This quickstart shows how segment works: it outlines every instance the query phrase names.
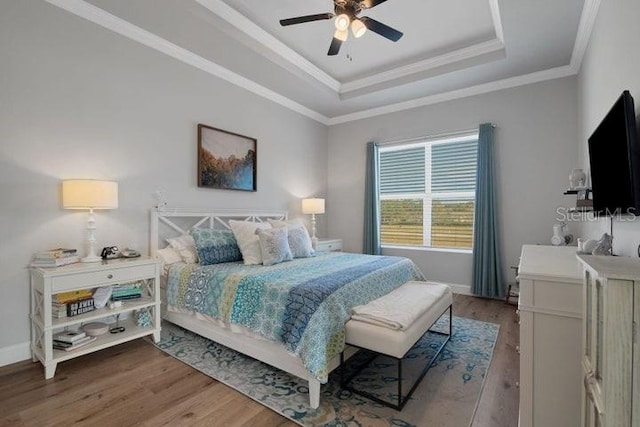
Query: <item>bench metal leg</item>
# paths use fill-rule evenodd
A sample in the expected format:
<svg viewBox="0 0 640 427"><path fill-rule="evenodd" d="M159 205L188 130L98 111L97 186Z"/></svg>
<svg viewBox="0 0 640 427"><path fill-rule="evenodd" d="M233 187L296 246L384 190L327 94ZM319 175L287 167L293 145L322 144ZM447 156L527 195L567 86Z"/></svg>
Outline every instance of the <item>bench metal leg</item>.
<svg viewBox="0 0 640 427"><path fill-rule="evenodd" d="M413 384L406 396L402 396L402 361L405 355L401 358L396 358L392 356L388 356L397 360L398 386L398 400L397 404L383 400L372 394L365 391L358 390L350 385L351 381L380 354L371 351L374 355L360 366L345 381L344 372L344 352L340 356L340 383L343 388L381 404L397 410L402 410L411 397L413 393L438 357L443 349L449 341L452 335L452 306L449 306L443 314L449 311L449 333L427 330L423 336L418 341L428 333L436 334L446 336L446 338L429 361Z"/></svg>

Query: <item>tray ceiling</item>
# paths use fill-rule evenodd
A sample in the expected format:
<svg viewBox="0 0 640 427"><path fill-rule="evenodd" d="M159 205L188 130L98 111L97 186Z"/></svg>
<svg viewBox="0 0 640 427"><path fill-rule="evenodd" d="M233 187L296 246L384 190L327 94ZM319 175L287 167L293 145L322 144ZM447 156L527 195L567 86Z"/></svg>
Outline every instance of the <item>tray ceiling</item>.
<svg viewBox="0 0 640 427"><path fill-rule="evenodd" d="M284 27L279 26L279 19L333 11L333 1L323 0L47 0L51 3L114 31L227 80L322 122L335 123L497 89L576 73L597 11L598 0L537 0L459 0L452 2L437 0L390 0L361 13L404 32L404 37L394 43L370 31L359 39L349 38L337 56L328 56L327 51L335 28L332 19Z"/></svg>

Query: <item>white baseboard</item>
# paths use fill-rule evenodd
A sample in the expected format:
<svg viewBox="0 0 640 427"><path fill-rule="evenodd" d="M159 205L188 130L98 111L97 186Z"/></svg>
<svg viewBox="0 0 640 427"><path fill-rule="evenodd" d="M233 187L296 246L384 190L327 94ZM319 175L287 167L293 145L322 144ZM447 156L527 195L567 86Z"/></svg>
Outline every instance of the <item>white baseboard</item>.
<svg viewBox="0 0 640 427"><path fill-rule="evenodd" d="M26 360L31 358L30 346L30 342L21 343L0 348L0 367L14 363Z"/></svg>

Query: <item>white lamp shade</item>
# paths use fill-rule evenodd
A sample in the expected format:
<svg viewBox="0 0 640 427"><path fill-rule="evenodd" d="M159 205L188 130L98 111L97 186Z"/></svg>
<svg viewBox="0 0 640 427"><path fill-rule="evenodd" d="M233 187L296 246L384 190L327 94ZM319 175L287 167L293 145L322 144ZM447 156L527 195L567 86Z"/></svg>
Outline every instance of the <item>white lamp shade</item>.
<svg viewBox="0 0 640 427"><path fill-rule="evenodd" d="M325 214L325 200L321 198L310 198L308 199L302 199L302 214Z"/></svg>
<svg viewBox="0 0 640 427"><path fill-rule="evenodd" d="M348 15L344 14L341 14L336 17L335 22L335 26L337 30L342 31L346 31L349 27L350 23L350 19Z"/></svg>
<svg viewBox="0 0 640 427"><path fill-rule="evenodd" d="M351 29L353 34L355 38L359 38L364 35L367 29L363 22L361 20L357 19L351 23Z"/></svg>
<svg viewBox="0 0 640 427"><path fill-rule="evenodd" d="M347 40L348 36L348 31L335 30L334 37L335 38L343 42Z"/></svg>
<svg viewBox="0 0 640 427"><path fill-rule="evenodd" d="M118 209L118 186L117 182L110 181L92 180L75 179L73 180L64 180L62 183L62 201L64 209Z"/></svg>

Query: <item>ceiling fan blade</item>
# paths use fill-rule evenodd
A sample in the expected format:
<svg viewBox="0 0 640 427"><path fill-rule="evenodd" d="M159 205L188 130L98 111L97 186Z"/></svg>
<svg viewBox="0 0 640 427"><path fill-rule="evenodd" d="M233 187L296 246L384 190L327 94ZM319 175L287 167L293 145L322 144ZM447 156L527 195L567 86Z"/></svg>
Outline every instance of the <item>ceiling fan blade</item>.
<svg viewBox="0 0 640 427"><path fill-rule="evenodd" d="M281 26L285 26L303 23L321 20L325 20L333 18L334 14L330 13L319 14L309 15L292 18L284 19L280 20Z"/></svg>
<svg viewBox="0 0 640 427"><path fill-rule="evenodd" d="M333 56L338 54L340 49L343 42L340 40L334 37L332 40L328 53L328 55Z"/></svg>
<svg viewBox="0 0 640 427"><path fill-rule="evenodd" d="M368 29L392 41L397 42L403 35L403 33L397 30L371 18L366 17L362 17L361 20Z"/></svg>
<svg viewBox="0 0 640 427"><path fill-rule="evenodd" d="M361 3L362 6L367 9L370 9L388 0L363 0Z"/></svg>

